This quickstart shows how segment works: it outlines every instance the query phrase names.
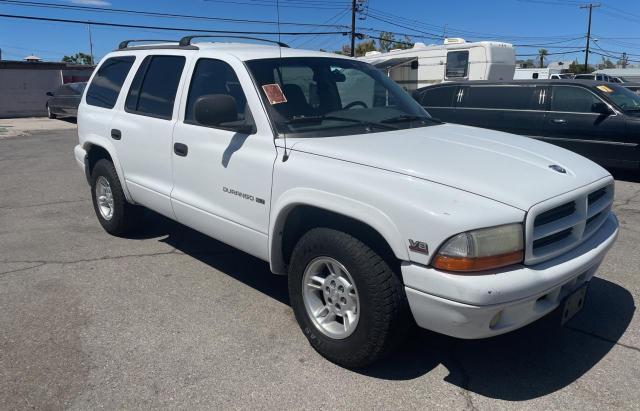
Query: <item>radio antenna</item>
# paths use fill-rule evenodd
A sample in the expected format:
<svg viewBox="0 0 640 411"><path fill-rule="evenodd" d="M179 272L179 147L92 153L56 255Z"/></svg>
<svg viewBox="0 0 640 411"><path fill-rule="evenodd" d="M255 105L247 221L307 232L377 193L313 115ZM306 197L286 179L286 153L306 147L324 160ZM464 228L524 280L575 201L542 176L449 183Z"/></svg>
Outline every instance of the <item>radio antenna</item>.
<svg viewBox="0 0 640 411"><path fill-rule="evenodd" d="M276 0L277 20L278 42L279 54L279 58L281 62L282 56L281 38L280 19L279 0ZM289 156L287 149L286 132L285 130L282 135L283 135L284 153L282 158L282 162L286 162L288 160ZM277 72L281 72L280 67ZM282 77L280 74L280 79L282 82ZM281 85L284 87L284 84Z"/></svg>

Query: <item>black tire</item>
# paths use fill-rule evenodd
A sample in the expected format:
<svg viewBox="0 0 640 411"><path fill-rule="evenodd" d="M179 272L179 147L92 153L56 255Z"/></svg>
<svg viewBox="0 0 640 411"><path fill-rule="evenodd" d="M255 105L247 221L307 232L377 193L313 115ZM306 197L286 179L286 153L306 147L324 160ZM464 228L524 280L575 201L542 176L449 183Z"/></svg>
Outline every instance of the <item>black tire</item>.
<svg viewBox="0 0 640 411"><path fill-rule="evenodd" d="M103 228L110 234L117 236L121 236L131 232L137 227L141 218L142 208L138 206L128 203L125 196L113 163L105 159L101 159L95 165L92 171L91 178L91 191L94 210L99 221ZM113 200L113 214L111 218L107 219L103 217L99 209L98 201L96 197L96 183L101 176L107 179L111 189Z"/></svg>
<svg viewBox="0 0 640 411"><path fill-rule="evenodd" d="M46 106L47 110L48 118L51 119L55 119L57 118L56 114L53 113L48 105Z"/></svg>
<svg viewBox="0 0 640 411"><path fill-rule="evenodd" d="M359 368L371 364L390 352L403 338L411 327L412 320L403 285L398 274L394 272L381 256L355 237L337 230L325 228L314 228L303 235L295 247L291 259L288 281L291 305L298 323L312 346L322 356L339 365L349 368ZM360 306L359 320L353 333L344 339L334 339L320 332L308 314L304 306L302 281L306 267L313 259L324 256L332 258L340 262L350 274L357 289Z"/></svg>

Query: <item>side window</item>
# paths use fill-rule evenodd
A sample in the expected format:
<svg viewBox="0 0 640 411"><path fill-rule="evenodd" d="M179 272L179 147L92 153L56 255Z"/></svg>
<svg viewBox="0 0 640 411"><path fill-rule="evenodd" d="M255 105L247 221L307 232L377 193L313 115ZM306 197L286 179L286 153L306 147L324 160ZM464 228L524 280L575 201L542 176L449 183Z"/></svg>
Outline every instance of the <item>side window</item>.
<svg viewBox="0 0 640 411"><path fill-rule="evenodd" d="M468 72L469 56L469 50L463 51L453 51L447 53L446 70L445 78L463 78L467 77Z"/></svg>
<svg viewBox="0 0 640 411"><path fill-rule="evenodd" d="M592 93L586 89L581 87L563 86L555 86L553 89L553 97L551 103L551 111L588 113L592 113L592 104L601 102L601 100Z"/></svg>
<svg viewBox="0 0 640 411"><path fill-rule="evenodd" d="M193 75L189 89L185 114L185 123L198 124L195 118L194 104L202 96L213 94L225 94L233 97L235 101L239 120L245 119L245 113L247 101L238 79L234 71L230 65L225 62L219 60L202 58L204 59L199 59L194 70Z"/></svg>
<svg viewBox="0 0 640 411"><path fill-rule="evenodd" d="M539 73L536 72L532 74L532 78L534 79L538 79L539 77Z"/></svg>
<svg viewBox="0 0 640 411"><path fill-rule="evenodd" d="M164 119L171 120L177 90L185 62L185 56L173 56L153 55L145 58L133 80L124 106L127 112Z"/></svg>
<svg viewBox="0 0 640 411"><path fill-rule="evenodd" d="M472 86L467 88L459 107L490 109L504 109L523 110L537 108L537 104L539 97L539 92L537 93L535 87L527 86Z"/></svg>
<svg viewBox="0 0 640 411"><path fill-rule="evenodd" d="M87 92L86 99L87 104L100 107L111 109L115 104L123 84L135 60L135 56L111 57L103 63L93 79Z"/></svg>
<svg viewBox="0 0 640 411"><path fill-rule="evenodd" d="M425 90L420 97L419 103L424 106L429 107L452 107L453 103L453 98L457 87L449 87L445 86L443 87L437 87L430 89Z"/></svg>

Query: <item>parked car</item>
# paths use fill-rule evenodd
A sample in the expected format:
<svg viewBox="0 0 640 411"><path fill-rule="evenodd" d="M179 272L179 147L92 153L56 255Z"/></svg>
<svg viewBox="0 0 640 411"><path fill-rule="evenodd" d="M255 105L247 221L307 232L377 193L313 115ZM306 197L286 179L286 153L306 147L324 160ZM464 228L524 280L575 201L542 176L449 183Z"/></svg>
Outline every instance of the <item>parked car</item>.
<svg viewBox="0 0 640 411"><path fill-rule="evenodd" d="M606 74L594 73L592 74L576 74L573 78L576 80L590 80L599 81L612 82L616 82L613 77L611 77Z"/></svg>
<svg viewBox="0 0 640 411"><path fill-rule="evenodd" d="M47 114L50 119L54 119L58 117L76 117L82 94L87 83L85 82L78 82L76 83L69 83L59 86L55 91L45 93L49 97L46 104Z"/></svg>
<svg viewBox="0 0 640 411"><path fill-rule="evenodd" d="M606 166L638 169L640 165L640 96L615 83L570 80L451 83L423 88L415 92L414 97L434 116L446 122L469 125L503 131L543 140L571 150Z"/></svg>
<svg viewBox="0 0 640 411"><path fill-rule="evenodd" d="M559 74L555 74L551 75L550 79L573 79L575 75L576 74L570 73L563 73Z"/></svg>
<svg viewBox="0 0 640 411"><path fill-rule="evenodd" d="M120 236L135 229L144 206L268 262L273 273L288 275L290 302L298 324L312 346L329 360L348 367L365 366L389 351L415 319L418 326L460 338L486 338L518 329L559 308L564 322L583 306L587 286L617 236L618 223L611 209L614 192L613 178L607 171L582 156L542 142L503 133L437 122L390 78L370 64L343 56L274 46L232 43L195 43L188 36L176 44L133 46L125 41L117 51L106 54L95 71L78 110L79 144L74 148L75 159L87 177L97 219L107 232Z"/></svg>
<svg viewBox="0 0 640 411"><path fill-rule="evenodd" d="M640 94L640 83L638 82L625 82L620 85L625 88L637 94Z"/></svg>

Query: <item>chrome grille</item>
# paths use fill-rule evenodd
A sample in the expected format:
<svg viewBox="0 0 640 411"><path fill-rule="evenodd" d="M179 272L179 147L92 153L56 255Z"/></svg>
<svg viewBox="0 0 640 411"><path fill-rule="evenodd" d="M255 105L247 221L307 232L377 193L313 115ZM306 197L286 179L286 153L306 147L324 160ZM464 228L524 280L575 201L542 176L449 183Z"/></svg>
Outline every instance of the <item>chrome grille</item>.
<svg viewBox="0 0 640 411"><path fill-rule="evenodd" d="M605 222L613 201L614 187L612 182L609 180L604 182L598 183L552 199L532 207L527 217L526 226L526 241L525 264L535 264L553 258L574 248L591 236Z"/></svg>

